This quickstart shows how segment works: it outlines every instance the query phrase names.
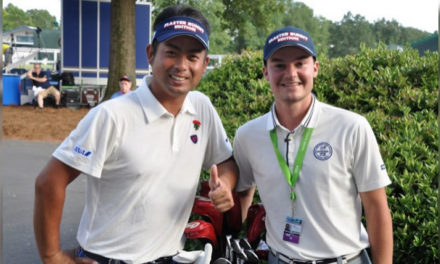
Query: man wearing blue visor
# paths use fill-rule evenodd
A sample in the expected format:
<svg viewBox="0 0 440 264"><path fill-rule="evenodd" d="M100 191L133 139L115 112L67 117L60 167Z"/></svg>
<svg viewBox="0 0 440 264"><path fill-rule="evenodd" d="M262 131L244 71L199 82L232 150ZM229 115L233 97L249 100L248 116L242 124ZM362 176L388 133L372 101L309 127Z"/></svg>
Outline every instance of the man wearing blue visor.
<svg viewBox="0 0 440 264"><path fill-rule="evenodd" d="M138 89L116 100L110 100L92 109L63 143L54 151L53 156L36 180L34 223L35 234L40 256L44 263L169 263L172 256L182 249L183 232L191 212L202 167L211 169L210 198L219 211L225 211L234 206L231 191L235 186L237 170L232 154L232 149L220 119L208 97L197 91L191 91L198 85L209 62L207 55L209 47L209 23L197 9L185 6L174 6L165 9L159 14L154 24L155 31L152 44L147 46L147 56L154 72L151 78L145 78ZM62 251L59 241L59 231L66 188L82 172L87 179L86 202L77 235L79 247L72 251Z"/></svg>

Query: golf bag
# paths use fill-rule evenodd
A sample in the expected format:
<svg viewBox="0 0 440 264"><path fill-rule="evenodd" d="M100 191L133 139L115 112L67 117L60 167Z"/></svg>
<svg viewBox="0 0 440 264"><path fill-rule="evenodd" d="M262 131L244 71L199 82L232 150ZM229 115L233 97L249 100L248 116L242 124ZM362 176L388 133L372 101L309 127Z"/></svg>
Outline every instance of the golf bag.
<svg viewBox="0 0 440 264"><path fill-rule="evenodd" d="M253 204L248 211L245 232L242 229L242 219L240 202L237 193L233 193L234 203L234 207L224 213L220 213L214 206L208 196L210 190L208 181L202 181L199 195L195 199L192 211L192 218L198 218L189 222L184 232L187 240L197 240L206 245L212 245L212 252L211 263L218 264L243 264L260 263L260 260L267 260L268 256L268 248L264 241L265 225L265 217L266 213L262 204Z"/></svg>

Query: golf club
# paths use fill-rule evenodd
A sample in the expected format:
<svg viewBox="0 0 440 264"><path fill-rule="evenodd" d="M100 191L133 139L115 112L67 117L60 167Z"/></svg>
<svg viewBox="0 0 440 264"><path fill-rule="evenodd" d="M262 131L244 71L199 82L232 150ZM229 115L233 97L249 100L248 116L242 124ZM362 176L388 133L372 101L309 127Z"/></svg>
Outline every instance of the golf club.
<svg viewBox="0 0 440 264"><path fill-rule="evenodd" d="M241 264L247 261L247 257L243 250L240 246L239 243L239 239L233 239L231 242L234 255L235 263L237 264Z"/></svg>
<svg viewBox="0 0 440 264"><path fill-rule="evenodd" d="M244 253L245 253L247 257L247 261L244 263L259 263L259 259L256 253L251 249L244 249Z"/></svg>
<svg viewBox="0 0 440 264"><path fill-rule="evenodd" d="M232 264L228 259L224 258L219 258L215 260L212 264Z"/></svg>

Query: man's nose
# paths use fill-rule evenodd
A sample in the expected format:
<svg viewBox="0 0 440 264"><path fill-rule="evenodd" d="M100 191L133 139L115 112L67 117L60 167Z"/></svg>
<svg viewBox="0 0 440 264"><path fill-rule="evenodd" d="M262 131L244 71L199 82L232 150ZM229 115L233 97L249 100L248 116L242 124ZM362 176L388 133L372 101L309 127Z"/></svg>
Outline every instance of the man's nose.
<svg viewBox="0 0 440 264"><path fill-rule="evenodd" d="M293 77L297 76L297 69L295 65L293 64L287 64L286 69L286 71L289 76L293 76Z"/></svg>
<svg viewBox="0 0 440 264"><path fill-rule="evenodd" d="M175 62L175 66L179 71L183 71L187 69L188 65L188 61L186 57L187 56L180 55L182 56L178 56Z"/></svg>

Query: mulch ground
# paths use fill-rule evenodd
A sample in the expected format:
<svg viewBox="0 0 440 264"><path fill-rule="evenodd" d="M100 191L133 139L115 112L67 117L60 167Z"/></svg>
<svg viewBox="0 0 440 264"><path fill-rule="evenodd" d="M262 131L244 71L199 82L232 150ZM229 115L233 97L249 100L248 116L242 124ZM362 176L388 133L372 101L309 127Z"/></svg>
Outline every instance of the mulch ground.
<svg viewBox="0 0 440 264"><path fill-rule="evenodd" d="M57 109L50 106L41 109L35 108L30 105L25 105L21 106L3 106L1 109L2 117L3 139L15 139L35 141L60 142L75 128L78 123L87 113L90 109L86 107L75 109L64 107Z"/></svg>

